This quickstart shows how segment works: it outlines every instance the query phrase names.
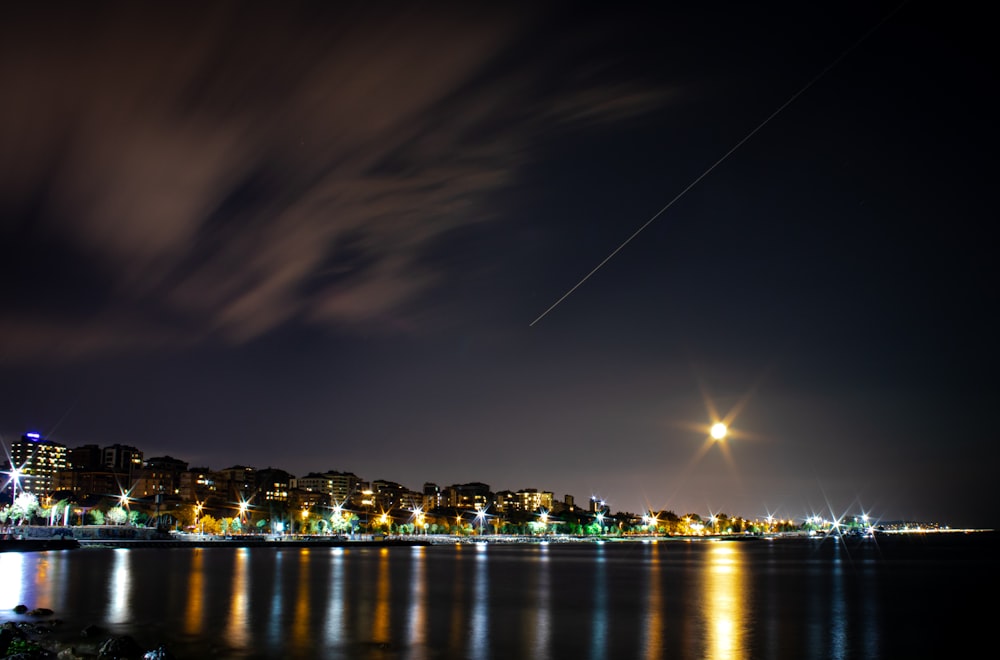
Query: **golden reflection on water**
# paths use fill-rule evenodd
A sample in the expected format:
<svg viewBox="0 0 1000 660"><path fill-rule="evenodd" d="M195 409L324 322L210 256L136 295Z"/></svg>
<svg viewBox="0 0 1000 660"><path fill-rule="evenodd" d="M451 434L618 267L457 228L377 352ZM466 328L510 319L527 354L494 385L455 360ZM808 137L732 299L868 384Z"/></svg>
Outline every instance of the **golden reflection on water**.
<svg viewBox="0 0 1000 660"><path fill-rule="evenodd" d="M378 571L376 591L376 602L374 618L372 624L372 638L374 642L387 645L390 641L389 637L390 609L389 548L381 548L378 566Z"/></svg>
<svg viewBox="0 0 1000 660"><path fill-rule="evenodd" d="M707 646L705 657L714 660L731 660L747 657L748 628L749 624L748 593L748 583L744 568L743 547L737 542L715 542L709 544L703 582L703 598L705 617Z"/></svg>
<svg viewBox="0 0 1000 660"><path fill-rule="evenodd" d="M185 619L185 633L189 635L198 635L202 633L204 575L203 570L204 555L202 548L194 548L189 573L188 592L186 598Z"/></svg>
<svg viewBox="0 0 1000 660"><path fill-rule="evenodd" d="M232 581L231 606L226 633L227 642L231 645L238 648L246 648L249 644L249 624L247 615L249 603L250 583L250 577L248 566L249 548L240 548L235 551L235 561L234 572Z"/></svg>
<svg viewBox="0 0 1000 660"><path fill-rule="evenodd" d="M300 650L308 647L310 640L310 619L309 615L310 595L309 565L310 559L310 550L302 547L299 552L298 581L295 597L296 598L291 633L291 642L293 647Z"/></svg>
<svg viewBox="0 0 1000 660"><path fill-rule="evenodd" d="M52 589L53 585L50 573L51 566L48 557L43 555L37 562L35 568L35 595L34 602L28 606L33 607L52 607Z"/></svg>
<svg viewBox="0 0 1000 660"><path fill-rule="evenodd" d="M646 607L646 617L644 634L645 644L645 656L648 660L661 659L662 649L663 609L659 545L655 542L650 545L649 556L649 568L647 578Z"/></svg>

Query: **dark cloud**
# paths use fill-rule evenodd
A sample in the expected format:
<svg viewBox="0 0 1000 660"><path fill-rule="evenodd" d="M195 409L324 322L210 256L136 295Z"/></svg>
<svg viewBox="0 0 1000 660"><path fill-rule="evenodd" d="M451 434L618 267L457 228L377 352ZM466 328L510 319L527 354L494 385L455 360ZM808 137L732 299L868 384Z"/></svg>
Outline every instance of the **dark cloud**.
<svg viewBox="0 0 1000 660"><path fill-rule="evenodd" d="M29 249L59 241L81 256L84 268L102 272L104 305L70 311L42 295L3 322L0 360L38 356L48 344L51 358L196 341L212 335L240 343L293 320L350 327L403 319L409 306L448 275L422 258L435 243L458 228L492 220L487 200L516 177L527 144L547 125L619 119L663 104L663 93L620 81L608 86L585 74L554 84L543 60L519 67L512 60L545 17L505 10L417 9L365 11L349 6L284 9L223 5L199 11L189 6L158 10L126 4L58 13L23 8L2 27L0 86L9 100L0 111L0 231ZM48 263L71 281L75 265ZM18 287L33 289L32 274L21 272ZM68 339L60 333L70 326L87 328ZM355 256L342 259L345 240Z"/></svg>

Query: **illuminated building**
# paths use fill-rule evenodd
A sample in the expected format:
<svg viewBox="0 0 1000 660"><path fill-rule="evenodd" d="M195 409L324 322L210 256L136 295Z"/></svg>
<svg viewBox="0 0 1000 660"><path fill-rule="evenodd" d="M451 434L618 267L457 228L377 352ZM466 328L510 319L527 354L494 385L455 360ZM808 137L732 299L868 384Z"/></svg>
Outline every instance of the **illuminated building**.
<svg viewBox="0 0 1000 660"><path fill-rule="evenodd" d="M489 485L478 482L452 485L445 490L445 498L447 506L464 509L486 509L492 504L493 498Z"/></svg>
<svg viewBox="0 0 1000 660"><path fill-rule="evenodd" d="M67 449L66 470L82 470L95 471L102 470L104 466L103 459L103 450L95 443Z"/></svg>
<svg viewBox="0 0 1000 660"><path fill-rule="evenodd" d="M570 494L565 494L563 501L554 501L551 511L554 513L560 513L568 511L572 512L576 510L575 503L575 498Z"/></svg>
<svg viewBox="0 0 1000 660"><path fill-rule="evenodd" d="M539 509L543 509L547 511L551 510L553 506L553 493L536 489L522 489L517 492L515 501L517 509L528 512L533 512Z"/></svg>
<svg viewBox="0 0 1000 660"><path fill-rule="evenodd" d="M216 491L216 485L215 474L206 467L193 467L179 474L179 493L181 500L188 502L200 502L205 500Z"/></svg>
<svg viewBox="0 0 1000 660"><path fill-rule="evenodd" d="M55 474L65 469L67 449L62 444L42 438L39 433L27 433L11 445L11 456L13 467L18 468L20 472L18 486L20 490L38 495L49 494L55 490ZM7 487L13 488L13 483Z"/></svg>
<svg viewBox="0 0 1000 660"><path fill-rule="evenodd" d="M590 498L589 509L590 513L607 513L608 511L607 503L603 500L593 496Z"/></svg>
<svg viewBox="0 0 1000 660"><path fill-rule="evenodd" d="M292 475L282 469L270 468L258 470L256 474L256 500L258 504L264 502L288 502Z"/></svg>
<svg viewBox="0 0 1000 660"><path fill-rule="evenodd" d="M143 464L143 452L134 447L118 444L113 444L102 449L102 465L117 473L128 475L130 480L133 472L139 470Z"/></svg>
<svg viewBox="0 0 1000 660"><path fill-rule="evenodd" d="M383 480L374 480L371 489L374 495L375 506L381 510L388 511L394 508L400 508L413 509L421 504L423 497L422 493L415 493L399 483Z"/></svg>
<svg viewBox="0 0 1000 660"><path fill-rule="evenodd" d="M247 501L253 493L256 483L255 470L251 467L237 465L218 471L216 480L218 493L230 501Z"/></svg>
<svg viewBox="0 0 1000 660"><path fill-rule="evenodd" d="M432 511L442 506L443 502L442 493L437 484L430 482L426 482L423 486L422 506L421 507L422 511L427 512Z"/></svg>
<svg viewBox="0 0 1000 660"><path fill-rule="evenodd" d="M186 462L167 456L148 459L141 470L136 472L136 479L131 491L134 497L149 497L159 495L170 496L179 495L181 476L187 469L188 465Z"/></svg>
<svg viewBox="0 0 1000 660"><path fill-rule="evenodd" d="M347 503L357 489L361 481L355 474L348 472L329 471L325 473L310 473L304 477L290 479L290 487L313 492L326 493L332 500L333 504L342 504Z"/></svg>
<svg viewBox="0 0 1000 660"><path fill-rule="evenodd" d="M516 493L509 490L503 490L496 493L494 497L494 510L498 513L508 513L517 509L518 502Z"/></svg>

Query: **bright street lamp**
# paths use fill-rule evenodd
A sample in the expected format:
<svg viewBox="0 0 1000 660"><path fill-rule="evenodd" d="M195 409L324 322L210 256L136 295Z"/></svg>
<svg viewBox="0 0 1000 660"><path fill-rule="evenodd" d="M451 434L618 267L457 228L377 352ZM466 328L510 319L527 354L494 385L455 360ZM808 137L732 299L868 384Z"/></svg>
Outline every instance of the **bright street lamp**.
<svg viewBox="0 0 1000 660"><path fill-rule="evenodd" d="M248 502L242 499L239 504L239 516L241 531L246 522L245 517L247 510L248 506Z"/></svg>
<svg viewBox="0 0 1000 660"><path fill-rule="evenodd" d="M11 503L14 504L16 500L16 492L19 481L20 476L22 473L20 469L16 467L12 467L12 469L8 472L11 476L12 490L12 498Z"/></svg>

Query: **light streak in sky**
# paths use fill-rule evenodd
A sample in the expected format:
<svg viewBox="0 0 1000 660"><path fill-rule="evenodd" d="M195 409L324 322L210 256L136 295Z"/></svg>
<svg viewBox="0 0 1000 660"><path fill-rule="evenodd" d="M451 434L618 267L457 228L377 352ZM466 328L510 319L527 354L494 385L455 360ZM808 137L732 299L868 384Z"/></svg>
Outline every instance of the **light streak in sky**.
<svg viewBox="0 0 1000 660"><path fill-rule="evenodd" d="M708 175L787 107L816 83L902 8L909 0L905 0L845 50L836 58L740 140L627 238L595 267L528 325L532 327L536 324L589 279L619 252L624 248L654 221L678 201L690 190Z"/></svg>

